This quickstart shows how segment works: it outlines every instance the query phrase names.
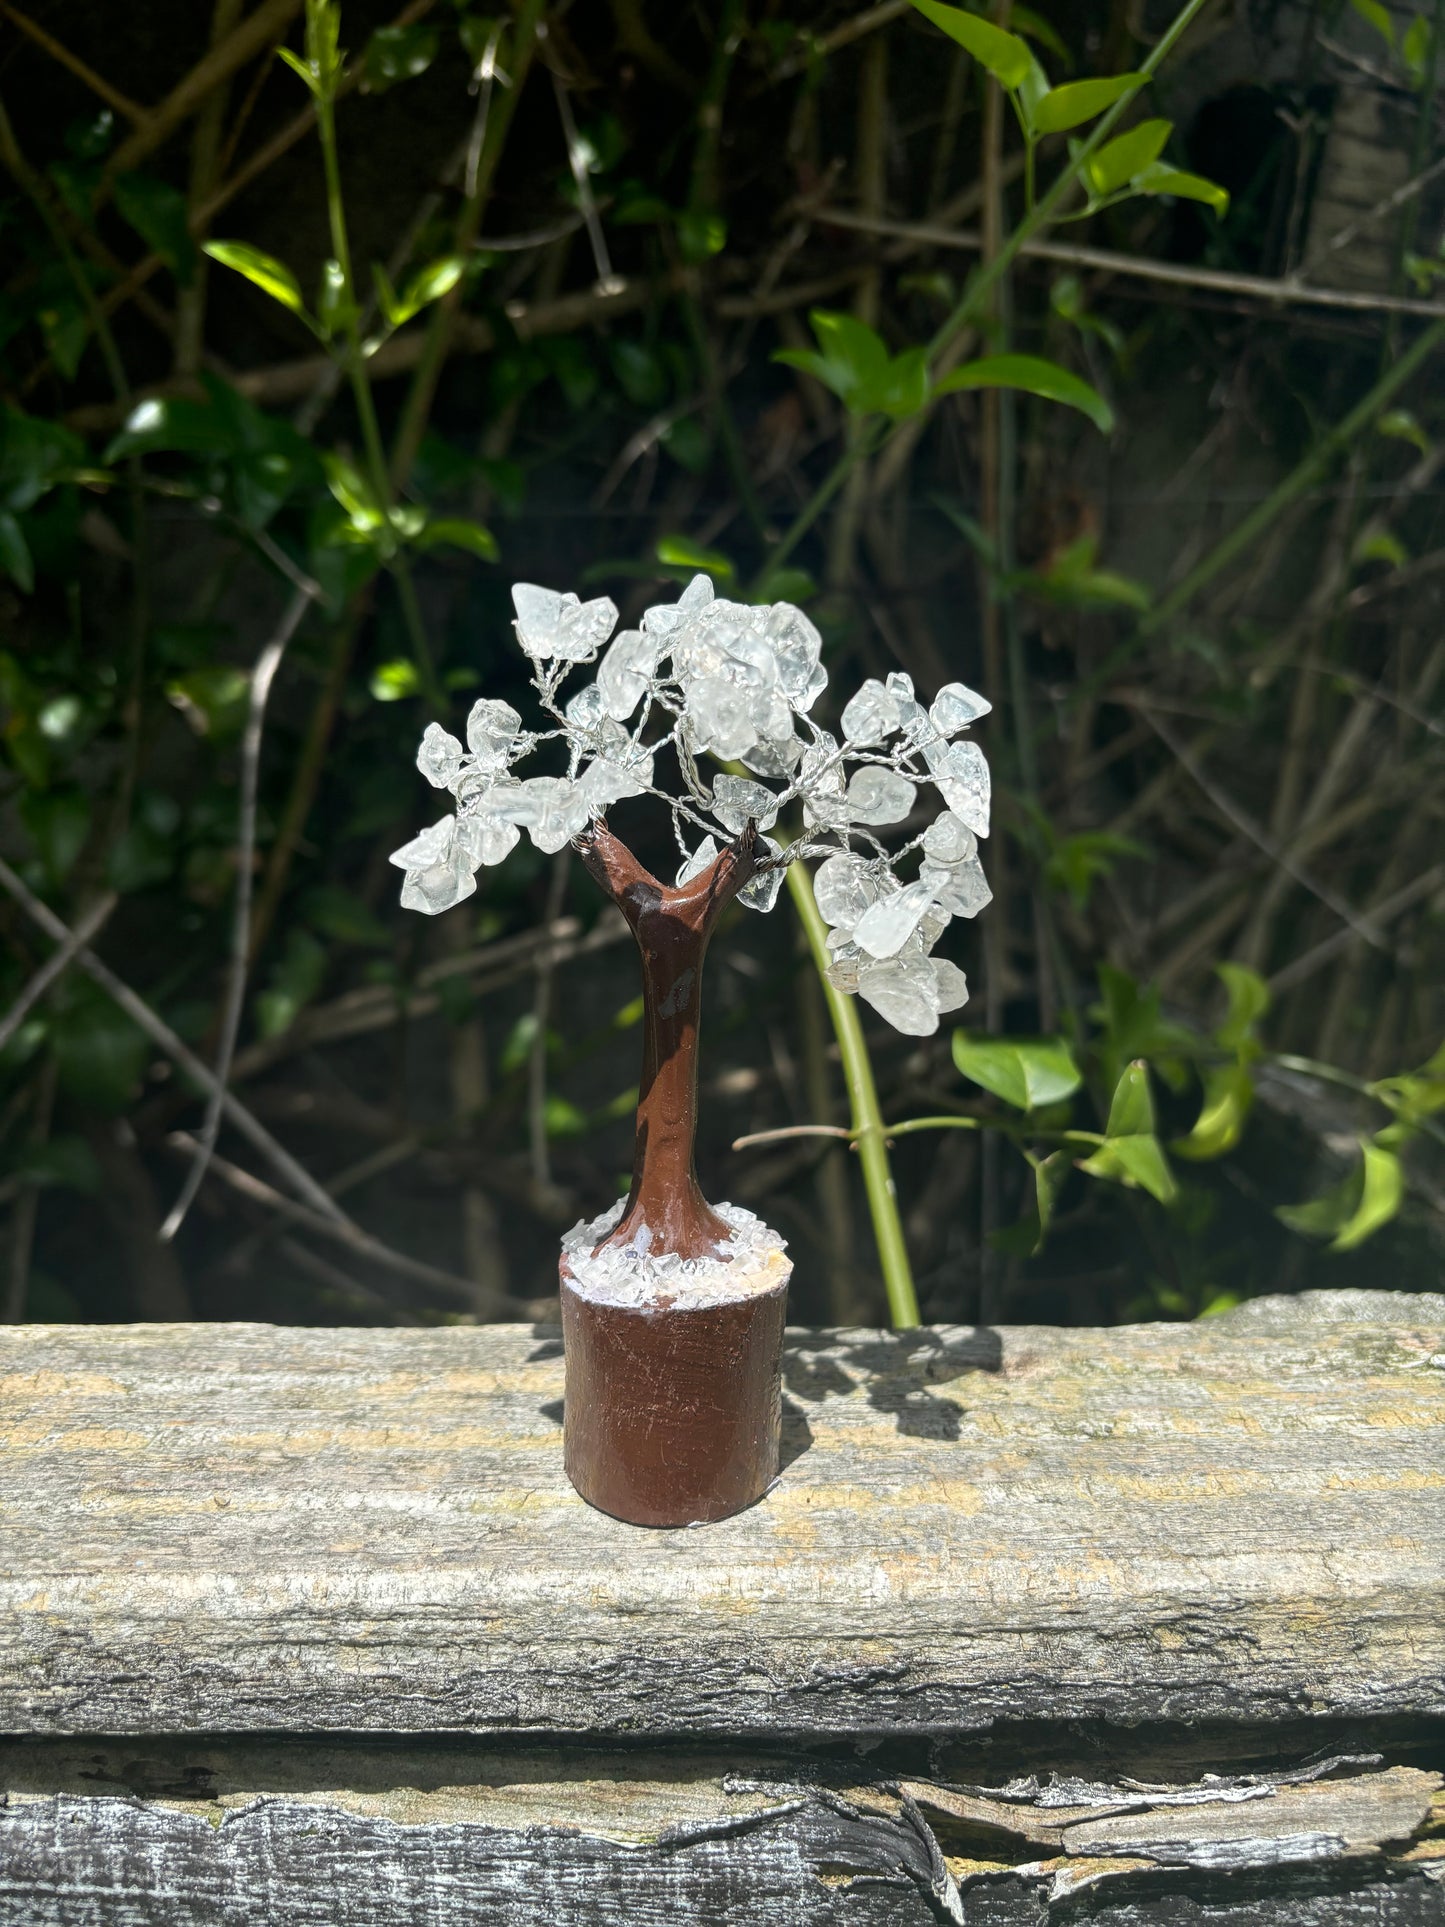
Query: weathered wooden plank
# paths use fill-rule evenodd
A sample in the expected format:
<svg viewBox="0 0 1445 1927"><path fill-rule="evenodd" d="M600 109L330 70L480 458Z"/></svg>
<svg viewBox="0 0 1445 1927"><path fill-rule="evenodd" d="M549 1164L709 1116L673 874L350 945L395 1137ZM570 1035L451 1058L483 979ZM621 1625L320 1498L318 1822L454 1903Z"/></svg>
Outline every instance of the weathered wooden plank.
<svg viewBox="0 0 1445 1927"><path fill-rule="evenodd" d="M922 1927L939 1920L1013 1927L1087 1918L1104 1922L1310 1923L1310 1927L1439 1927L1445 1902L1445 1839L1428 1822L1438 1774L1342 1761L1283 1775L1230 1776L1178 1786L1021 1781L986 1791L868 1781L835 1766L832 1786L803 1776L750 1780L722 1755L440 1751L228 1742L111 1745L71 1741L0 1746L0 1927L124 1927L203 1920L358 1927L433 1927L437 1921L505 1921L508 1927L643 1927L686 1920L837 1927ZM1127 1847L1083 1838L1088 1827L1133 1827ZM962 1806L972 1810L950 1838L946 1817Z"/></svg>
<svg viewBox="0 0 1445 1927"><path fill-rule="evenodd" d="M640 1532L586 1509L565 1483L560 1448L561 1361L555 1335L520 1327L368 1332L239 1326L23 1328L0 1333L0 1730L16 1733L546 1729L621 1733L974 1729L1014 1719L1273 1719L1445 1711L1445 1298L1344 1292L1264 1302L1195 1326L794 1334L788 1351L789 1461L772 1495L746 1515L696 1532Z"/></svg>

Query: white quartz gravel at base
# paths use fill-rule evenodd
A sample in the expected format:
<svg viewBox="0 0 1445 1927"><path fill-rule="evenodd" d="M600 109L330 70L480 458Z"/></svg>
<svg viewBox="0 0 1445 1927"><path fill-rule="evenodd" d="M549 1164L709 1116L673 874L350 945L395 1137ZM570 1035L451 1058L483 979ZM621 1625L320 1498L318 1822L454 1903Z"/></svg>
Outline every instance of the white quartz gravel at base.
<svg viewBox="0 0 1445 1927"><path fill-rule="evenodd" d="M563 1281L581 1296L595 1303L641 1308L649 1307L685 1309L711 1307L766 1293L786 1283L792 1269L782 1237L746 1209L725 1202L712 1207L732 1230L727 1254L687 1260L670 1253L653 1253L646 1225L629 1245L594 1248L620 1221L626 1200L622 1199L593 1221L581 1221L562 1237Z"/></svg>

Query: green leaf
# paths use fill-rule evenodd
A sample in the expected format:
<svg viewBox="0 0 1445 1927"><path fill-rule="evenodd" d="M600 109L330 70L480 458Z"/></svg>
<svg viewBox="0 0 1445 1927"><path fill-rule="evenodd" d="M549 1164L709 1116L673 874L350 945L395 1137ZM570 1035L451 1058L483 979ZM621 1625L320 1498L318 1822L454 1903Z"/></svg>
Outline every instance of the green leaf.
<svg viewBox="0 0 1445 1927"><path fill-rule="evenodd" d="M1115 193L1127 185L1161 153L1172 131L1173 123L1165 119L1148 119L1109 141L1084 164L1087 183L1097 197L1102 198Z"/></svg>
<svg viewBox="0 0 1445 1927"><path fill-rule="evenodd" d="M463 255L453 253L441 256L417 269L399 294L390 294L390 306L383 300L383 310L393 328L401 325L456 286L465 272L466 260ZM374 271L379 291L386 282L384 271L377 267Z"/></svg>
<svg viewBox="0 0 1445 1927"><path fill-rule="evenodd" d="M1349 0L1353 10L1375 30L1393 50L1395 44L1394 23L1388 10L1381 0Z"/></svg>
<svg viewBox="0 0 1445 1927"><path fill-rule="evenodd" d="M669 536L658 540L655 552L657 560L669 569L683 570L690 574L700 572L710 575L727 585L736 579L736 571L730 559L718 551L705 548L681 536Z"/></svg>
<svg viewBox="0 0 1445 1927"><path fill-rule="evenodd" d="M1018 1039L986 1038L962 1029L953 1032L952 1049L955 1065L964 1076L1016 1108L1031 1111L1070 1097L1081 1085L1082 1078L1066 1042L1058 1038Z"/></svg>
<svg viewBox="0 0 1445 1927"><path fill-rule="evenodd" d="M240 274L311 326L298 283L291 270L275 258L247 244L236 242L208 242L202 249L210 258Z"/></svg>
<svg viewBox="0 0 1445 1927"><path fill-rule="evenodd" d="M1039 134L1055 133L1074 128L1097 116L1146 82L1148 77L1142 73L1131 72L1115 76L1074 82L1051 89L1035 107L1032 116L1033 130Z"/></svg>
<svg viewBox="0 0 1445 1927"><path fill-rule="evenodd" d="M62 882L74 865L84 846L90 829L91 811L89 800L79 788L68 787L42 791L29 790L22 794L18 807L20 817L34 845L52 885Z"/></svg>
<svg viewBox="0 0 1445 1927"><path fill-rule="evenodd" d="M189 210L185 195L167 183L139 173L121 173L114 181L114 199L120 215L167 265L181 286L191 283L198 253L189 230Z"/></svg>
<svg viewBox="0 0 1445 1927"><path fill-rule="evenodd" d="M28 544L17 520L9 510L0 510L0 565L25 594L32 593L34 586L34 567Z"/></svg>
<svg viewBox="0 0 1445 1927"><path fill-rule="evenodd" d="M111 1114L122 1110L130 1103L150 1055L147 1037L97 987L78 977L72 978L66 998L51 1027L51 1040L59 1079L64 1092L81 1103Z"/></svg>
<svg viewBox="0 0 1445 1927"><path fill-rule="evenodd" d="M377 666L369 680L369 690L374 699L381 702L393 702L409 698L419 693L421 685L417 666L408 659L395 659Z"/></svg>
<svg viewBox="0 0 1445 1927"><path fill-rule="evenodd" d="M572 1137L584 1134L588 1128L588 1118L575 1104L556 1093L548 1093L544 1105L544 1120L546 1132L549 1137Z"/></svg>
<svg viewBox="0 0 1445 1927"><path fill-rule="evenodd" d="M30 508L84 459L84 445L76 434L55 422L0 404L0 508L18 514Z"/></svg>
<svg viewBox="0 0 1445 1927"><path fill-rule="evenodd" d="M1041 1249L1051 1225L1054 1207L1073 1166L1067 1150L1059 1149L1040 1159L1030 1158L1035 1177L1035 1203L1038 1219L1038 1237L1033 1249L1035 1253Z"/></svg>
<svg viewBox="0 0 1445 1927"><path fill-rule="evenodd" d="M1170 1147L1174 1154L1191 1161L1207 1161L1224 1156L1236 1146L1242 1134L1254 1096L1253 1078L1247 1066L1241 1063L1212 1067L1205 1075L1202 1105L1198 1118L1187 1136L1172 1143Z"/></svg>
<svg viewBox="0 0 1445 1927"><path fill-rule="evenodd" d="M232 444L227 428L209 404L182 399L146 398L133 408L122 428L105 449L103 459L108 465L132 456L154 452L176 452L220 454L229 452Z"/></svg>
<svg viewBox="0 0 1445 1927"><path fill-rule="evenodd" d="M42 1143L31 1143L22 1147L9 1166L10 1174L20 1177L28 1184L69 1189L92 1194L100 1189L100 1172L93 1153L84 1139L77 1136L55 1136Z"/></svg>
<svg viewBox="0 0 1445 1927"><path fill-rule="evenodd" d="M319 94L318 80L309 63L288 48L282 46L277 48L279 56L302 80L309 90L315 95Z"/></svg>
<svg viewBox="0 0 1445 1927"><path fill-rule="evenodd" d="M1147 1064L1141 1058L1127 1065L1120 1076L1112 1098L1105 1133L1108 1140L1152 1133L1155 1127L1153 1103L1149 1084Z"/></svg>
<svg viewBox="0 0 1445 1927"><path fill-rule="evenodd" d="M773 360L808 372L835 393L853 413L875 412L879 405L873 396L887 382L889 355L881 335L854 316L827 310L812 310L809 318L820 351L784 350L774 353Z"/></svg>
<svg viewBox="0 0 1445 1927"><path fill-rule="evenodd" d="M373 32L364 51L362 62L365 88L370 92L379 93L399 82L419 76L431 65L439 49L440 35L435 27L414 23L409 25L380 27Z"/></svg>
<svg viewBox="0 0 1445 1927"><path fill-rule="evenodd" d="M452 517L436 519L427 523L416 540L416 546L424 551L438 546L449 546L462 549L482 560L493 562L499 560L499 549L495 537L484 525L469 519Z"/></svg>
<svg viewBox="0 0 1445 1927"><path fill-rule="evenodd" d="M1291 1229L1309 1236L1331 1237L1330 1249L1340 1253L1357 1247L1396 1216L1404 1197L1404 1180L1400 1160L1393 1152L1369 1141L1361 1143L1362 1163L1339 1184L1320 1197L1300 1205L1277 1207L1275 1215Z"/></svg>
<svg viewBox="0 0 1445 1927"><path fill-rule="evenodd" d="M681 210L673 217L682 259L689 264L700 263L721 253L726 245L728 229L724 218L720 213L697 210Z"/></svg>
<svg viewBox="0 0 1445 1927"><path fill-rule="evenodd" d="M1432 30L1425 16L1417 15L1413 20L1401 43L1401 55L1417 86L1425 80L1431 50Z"/></svg>
<svg viewBox="0 0 1445 1927"><path fill-rule="evenodd" d="M1047 882L1066 891L1075 907L1081 911L1086 909L1095 881L1112 874L1116 862L1124 858L1148 856L1148 849L1133 839L1110 831L1083 831L1059 840L1046 862L1044 875Z"/></svg>
<svg viewBox="0 0 1445 1927"><path fill-rule="evenodd" d="M1026 43L1016 36L962 9L942 4L937 0L911 0L916 10L961 46L1006 88L1013 90L1023 84L1034 58Z"/></svg>
<svg viewBox="0 0 1445 1927"><path fill-rule="evenodd" d="M666 370L660 356L650 347L640 342L618 337L608 341L608 352L614 372L628 400L639 408L656 409L666 396L668 386Z"/></svg>
<svg viewBox="0 0 1445 1927"><path fill-rule="evenodd" d="M319 885L307 892L301 903L301 913L308 925L322 936L337 942L372 948L386 946L391 941L386 928L360 897L338 885Z"/></svg>
<svg viewBox="0 0 1445 1927"><path fill-rule="evenodd" d="M1177 1187L1158 1139L1151 1132L1133 1135L1112 1137L1089 1158L1079 1163L1078 1168L1090 1175L1118 1183L1127 1188L1141 1188L1167 1206L1178 1196Z"/></svg>
<svg viewBox="0 0 1445 1927"><path fill-rule="evenodd" d="M928 400L929 384L926 347L919 347L904 351L891 359L875 392L878 410L896 421L902 421L918 413Z"/></svg>
<svg viewBox="0 0 1445 1927"><path fill-rule="evenodd" d="M288 937L285 951L271 973L267 989L256 997L257 1024L262 1037L275 1037L288 1030L300 1012L319 992L326 974L327 954L325 947L307 931L293 927Z"/></svg>
<svg viewBox="0 0 1445 1927"><path fill-rule="evenodd" d="M368 534L387 526L386 514L377 502L368 482L352 464L335 451L325 451L322 458L328 486L334 498L345 511L355 529Z"/></svg>
<svg viewBox="0 0 1445 1927"><path fill-rule="evenodd" d="M1253 1039L1253 1026L1270 1008L1270 993L1264 979L1252 969L1235 963L1222 963L1215 968L1225 987L1228 1001L1225 1018L1214 1034L1215 1040L1224 1050L1241 1051Z"/></svg>
<svg viewBox="0 0 1445 1927"><path fill-rule="evenodd" d="M1409 442L1423 454L1428 455L1432 445L1429 437L1412 412L1407 409L1391 409L1378 418L1375 424L1376 431L1387 436Z"/></svg>
<svg viewBox="0 0 1445 1927"><path fill-rule="evenodd" d="M1371 532L1365 531L1355 545L1352 559L1357 563L1375 561L1384 562L1394 567L1402 567L1410 560L1409 553L1402 541L1390 531L1382 529Z"/></svg>
<svg viewBox="0 0 1445 1927"><path fill-rule="evenodd" d="M982 358L957 367L938 382L936 392L940 394L984 388L1008 388L1025 391L1075 408L1086 414L1104 434L1111 431L1115 421L1111 408L1092 386L1054 362L1030 355L1009 353Z"/></svg>
<svg viewBox="0 0 1445 1927"><path fill-rule="evenodd" d="M1199 175L1174 169L1159 161L1153 161L1135 176L1130 184L1134 192L1149 195L1158 194L1196 201L1208 205L1221 217L1227 212L1230 198L1228 191L1221 186Z"/></svg>

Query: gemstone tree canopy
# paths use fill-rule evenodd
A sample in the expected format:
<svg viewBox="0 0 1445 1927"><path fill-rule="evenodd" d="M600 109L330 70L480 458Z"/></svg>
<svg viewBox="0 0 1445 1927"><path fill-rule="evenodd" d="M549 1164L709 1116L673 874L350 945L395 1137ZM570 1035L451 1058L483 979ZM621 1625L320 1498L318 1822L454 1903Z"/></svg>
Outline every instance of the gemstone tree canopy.
<svg viewBox="0 0 1445 1927"><path fill-rule="evenodd" d="M525 832L539 851L555 854L618 803L649 796L670 811L682 857L678 886L700 874L751 825L758 837L759 865L736 901L758 912L774 908L788 862L815 860L817 905L829 927L830 981L842 992L860 995L900 1031L925 1036L968 996L962 971L931 952L954 918L972 918L991 898L977 850L989 827L990 772L978 745L956 739L991 706L961 682L947 684L926 708L905 673L867 680L845 700L833 730L811 714L827 686L821 634L805 613L787 602L759 605L722 598L700 573L674 602L647 608L635 627L616 632L616 604L522 583L513 588L516 638L531 667L538 712L533 727L507 702L483 697L471 706L463 742L437 722L426 728L417 761L431 786L452 792L458 809L396 851L405 906L436 915L474 893L478 869L503 861Z"/></svg>

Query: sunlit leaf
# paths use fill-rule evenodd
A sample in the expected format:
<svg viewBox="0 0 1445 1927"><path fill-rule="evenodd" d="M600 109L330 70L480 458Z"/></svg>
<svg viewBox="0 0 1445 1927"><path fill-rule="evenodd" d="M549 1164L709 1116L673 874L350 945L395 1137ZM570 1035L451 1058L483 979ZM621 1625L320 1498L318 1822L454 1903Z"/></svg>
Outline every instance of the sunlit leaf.
<svg viewBox="0 0 1445 1927"><path fill-rule="evenodd" d="M1024 391L1076 408L1088 416L1103 433L1111 432L1115 416L1106 401L1091 385L1058 364L1039 357L1020 354L1000 354L965 363L941 378L937 385L938 394L987 388L1006 388Z"/></svg>
<svg viewBox="0 0 1445 1927"><path fill-rule="evenodd" d="M1389 437L1405 440L1414 446L1423 454L1429 454L1432 445L1429 437L1413 413L1409 409L1397 408L1385 412L1375 422L1376 431Z"/></svg>
<svg viewBox="0 0 1445 1927"><path fill-rule="evenodd" d="M1112 1097L1105 1133L1107 1138L1112 1139L1152 1133L1154 1129L1154 1112L1146 1062L1141 1059L1129 1063L1121 1074Z"/></svg>
<svg viewBox="0 0 1445 1927"><path fill-rule="evenodd" d="M956 7L940 4L938 0L911 0L917 11L965 49L1006 88L1015 89L1024 81L1034 58L1026 43L1018 37L973 14Z"/></svg>
<svg viewBox="0 0 1445 1927"><path fill-rule="evenodd" d="M1216 966L1216 973L1224 984L1228 1000L1226 1016L1215 1032L1215 1040L1224 1050L1239 1051L1252 1037L1254 1024L1269 1010L1270 992L1263 978L1249 967L1234 963L1222 963Z"/></svg>
<svg viewBox="0 0 1445 1927"><path fill-rule="evenodd" d="M1349 0L1354 11L1374 29L1393 50L1395 43L1394 23L1387 7L1379 0Z"/></svg>
<svg viewBox="0 0 1445 1927"><path fill-rule="evenodd" d="M416 539L416 545L423 550L443 545L459 548L485 561L494 562L500 557L498 545L491 531L479 522L463 518L440 518L427 522Z"/></svg>
<svg viewBox="0 0 1445 1927"><path fill-rule="evenodd" d="M1275 1215L1290 1228L1305 1235L1330 1238L1330 1250L1341 1252L1355 1248L1397 1215L1404 1195L1403 1169L1395 1153L1370 1141L1361 1145L1362 1163L1336 1186L1318 1198L1300 1205L1277 1207Z"/></svg>
<svg viewBox="0 0 1445 1927"><path fill-rule="evenodd" d="M1126 186L1161 153L1172 131L1172 121L1156 118L1146 120L1109 141L1086 161L1084 170L1088 184L1099 198L1113 194Z"/></svg>
<svg viewBox="0 0 1445 1927"><path fill-rule="evenodd" d="M289 268L274 257L245 243L218 241L205 244L203 250L210 258L242 275L283 306L311 325L297 280Z"/></svg>
<svg viewBox="0 0 1445 1927"><path fill-rule="evenodd" d="M1404 35L1400 49L1402 57L1414 81L1419 85L1424 81L1430 59L1432 32L1428 19L1423 15L1417 15Z"/></svg>
<svg viewBox="0 0 1445 1927"><path fill-rule="evenodd" d="M1192 200L1209 206L1221 217L1227 212L1230 198L1228 191L1218 184L1196 174L1171 168L1165 162L1153 161L1134 176L1130 184L1135 192L1148 195L1169 195L1176 198Z"/></svg>
<svg viewBox="0 0 1445 1927"><path fill-rule="evenodd" d="M1164 1205L1170 1204L1178 1196L1177 1187L1158 1139L1151 1133L1140 1133L1135 1135L1112 1137L1087 1159L1080 1162L1078 1168L1090 1175L1121 1184L1126 1188L1142 1188Z"/></svg>
<svg viewBox="0 0 1445 1927"><path fill-rule="evenodd" d="M1374 561L1386 563L1393 567L1403 567L1409 560L1409 552L1398 536L1385 528L1364 532L1354 546L1353 560L1358 563Z"/></svg>
<svg viewBox="0 0 1445 1927"><path fill-rule="evenodd" d="M202 665L166 683L166 694L198 735L223 739L239 734L247 712L250 684L246 671L231 665Z"/></svg>
<svg viewBox="0 0 1445 1927"><path fill-rule="evenodd" d="M1078 126L1097 116L1146 82L1148 76L1132 72L1115 76L1077 81L1051 89L1035 107L1031 115L1035 133L1044 134L1061 132Z"/></svg>
<svg viewBox="0 0 1445 1927"><path fill-rule="evenodd" d="M408 659L396 659L380 665L374 670L369 682L370 694L379 702L394 702L417 695L421 686L419 673L415 664Z"/></svg>
<svg viewBox="0 0 1445 1927"><path fill-rule="evenodd" d="M1198 1118L1186 1137L1174 1141L1170 1147L1175 1155L1193 1161L1206 1161L1224 1156L1236 1146L1243 1132L1254 1095L1253 1079L1247 1065L1236 1063L1211 1068L1205 1075L1202 1103Z"/></svg>
<svg viewBox="0 0 1445 1927"><path fill-rule="evenodd" d="M464 256L454 253L441 256L419 268L407 281L400 293L394 296L387 317L393 326L399 326L455 287L465 273L466 261Z"/></svg>
<svg viewBox="0 0 1445 1927"><path fill-rule="evenodd" d="M334 498L346 512L354 527L365 532L375 531L386 525L386 514L377 502L368 482L355 467L336 451L326 451L322 457L328 486Z"/></svg>
<svg viewBox="0 0 1445 1927"><path fill-rule="evenodd" d="M1017 1109L1034 1110L1070 1097L1081 1086L1082 1078L1066 1042L1059 1038L1011 1039L984 1037L963 1029L953 1032L952 1051L955 1064L963 1075Z"/></svg>
<svg viewBox="0 0 1445 1927"><path fill-rule="evenodd" d="M669 569L679 569L691 573L704 572L728 584L735 579L736 571L730 559L718 551L706 548L680 536L670 536L659 539L655 551L657 560Z"/></svg>

